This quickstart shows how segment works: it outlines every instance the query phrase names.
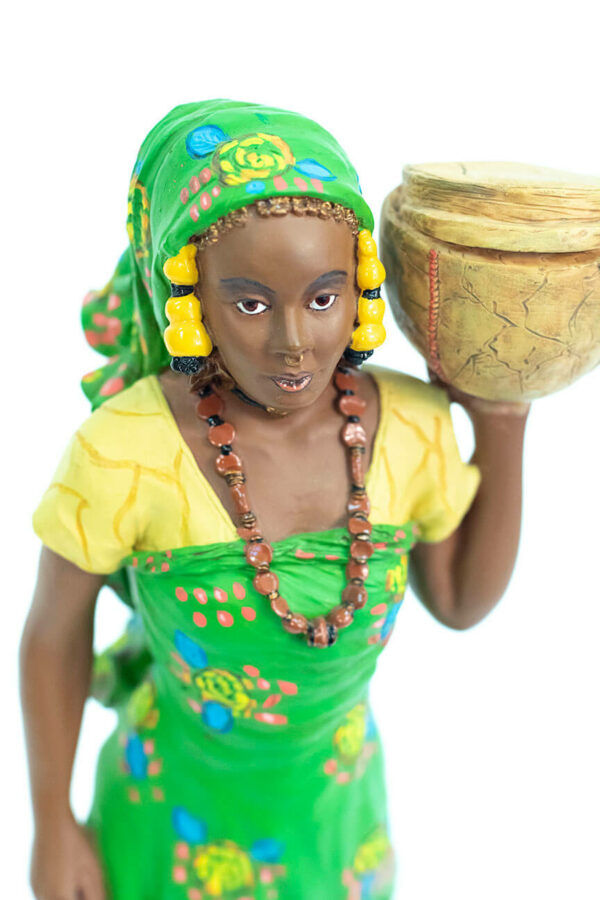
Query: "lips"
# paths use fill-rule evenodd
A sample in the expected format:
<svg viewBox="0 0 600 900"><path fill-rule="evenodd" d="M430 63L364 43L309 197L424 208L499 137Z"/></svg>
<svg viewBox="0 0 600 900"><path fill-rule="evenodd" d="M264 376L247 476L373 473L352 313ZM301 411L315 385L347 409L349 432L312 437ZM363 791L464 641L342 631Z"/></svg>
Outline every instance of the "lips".
<svg viewBox="0 0 600 900"><path fill-rule="evenodd" d="M307 371L302 373L282 373L281 375L271 376L271 380L282 390L288 392L295 392L305 389L310 383L312 379L312 374Z"/></svg>

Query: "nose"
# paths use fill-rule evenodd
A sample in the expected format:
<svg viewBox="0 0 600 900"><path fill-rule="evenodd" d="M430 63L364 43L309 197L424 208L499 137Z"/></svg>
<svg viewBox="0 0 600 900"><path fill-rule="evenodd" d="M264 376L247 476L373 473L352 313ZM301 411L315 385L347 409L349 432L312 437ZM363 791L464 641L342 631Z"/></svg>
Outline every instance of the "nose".
<svg viewBox="0 0 600 900"><path fill-rule="evenodd" d="M297 356L308 352L313 349L312 339L308 325L306 312L301 308L287 307L279 310L279 314L273 317L273 328L272 343L275 353L279 355Z"/></svg>

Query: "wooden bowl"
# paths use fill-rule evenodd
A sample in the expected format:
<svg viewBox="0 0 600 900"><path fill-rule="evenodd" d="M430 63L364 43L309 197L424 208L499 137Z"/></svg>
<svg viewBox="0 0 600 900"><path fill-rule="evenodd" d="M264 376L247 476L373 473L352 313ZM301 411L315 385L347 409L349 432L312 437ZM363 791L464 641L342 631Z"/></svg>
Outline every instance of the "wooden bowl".
<svg viewBox="0 0 600 900"><path fill-rule="evenodd" d="M385 288L397 324L442 379L464 391L490 400L527 401L561 390L600 363L600 179L516 163L441 163L405 167L402 184L388 195L383 205L380 238L381 257L387 272Z"/></svg>

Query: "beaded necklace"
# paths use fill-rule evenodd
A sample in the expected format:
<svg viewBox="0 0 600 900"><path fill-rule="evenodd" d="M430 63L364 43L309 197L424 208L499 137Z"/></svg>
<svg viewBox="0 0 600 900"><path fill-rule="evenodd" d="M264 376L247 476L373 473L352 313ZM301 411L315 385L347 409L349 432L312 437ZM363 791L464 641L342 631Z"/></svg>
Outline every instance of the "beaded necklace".
<svg viewBox="0 0 600 900"><path fill-rule="evenodd" d="M311 619L292 611L278 590L279 582L277 575L269 569L274 554L271 545L264 539L248 500L241 458L233 452L232 442L235 438L235 427L220 417L224 410L224 399L208 385L198 391L197 416L208 423L208 441L221 451L215 462L216 469L230 487L234 508L238 517L237 532L246 543L244 549L246 560L256 571L252 584L259 593L267 597L274 613L280 618L283 628L291 634L305 635L308 646L321 648L330 646L336 642L339 630L351 624L356 610L365 607L368 596L365 584L369 572L368 561L374 549L370 538L372 527L368 519L370 504L366 491L363 460L366 448L366 433L360 421L360 416L366 408L366 402L356 394L356 376L350 367L339 364L334 375L334 383L339 393L337 404L339 410L347 419L340 432L341 440L349 450L351 474L351 489L347 509L349 517L347 527L352 539L346 573L348 581L342 593L340 604L324 616L317 616Z"/></svg>

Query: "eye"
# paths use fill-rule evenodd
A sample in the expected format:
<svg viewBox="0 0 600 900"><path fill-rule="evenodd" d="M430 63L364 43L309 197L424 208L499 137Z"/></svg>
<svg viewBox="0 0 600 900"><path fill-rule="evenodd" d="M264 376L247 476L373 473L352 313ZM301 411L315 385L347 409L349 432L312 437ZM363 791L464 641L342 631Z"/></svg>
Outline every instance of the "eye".
<svg viewBox="0 0 600 900"><path fill-rule="evenodd" d="M311 303L309 308L318 310L320 311L330 309L336 301L338 295L332 294L328 295L321 295L315 298ZM326 301L322 305L320 301ZM311 305L314 303L318 304L315 306Z"/></svg>
<svg viewBox="0 0 600 900"><path fill-rule="evenodd" d="M255 315L261 313L263 310L268 308L265 304L257 300L243 300L236 303L236 306L239 311L247 315ZM263 307L263 309L257 308L259 307Z"/></svg>

